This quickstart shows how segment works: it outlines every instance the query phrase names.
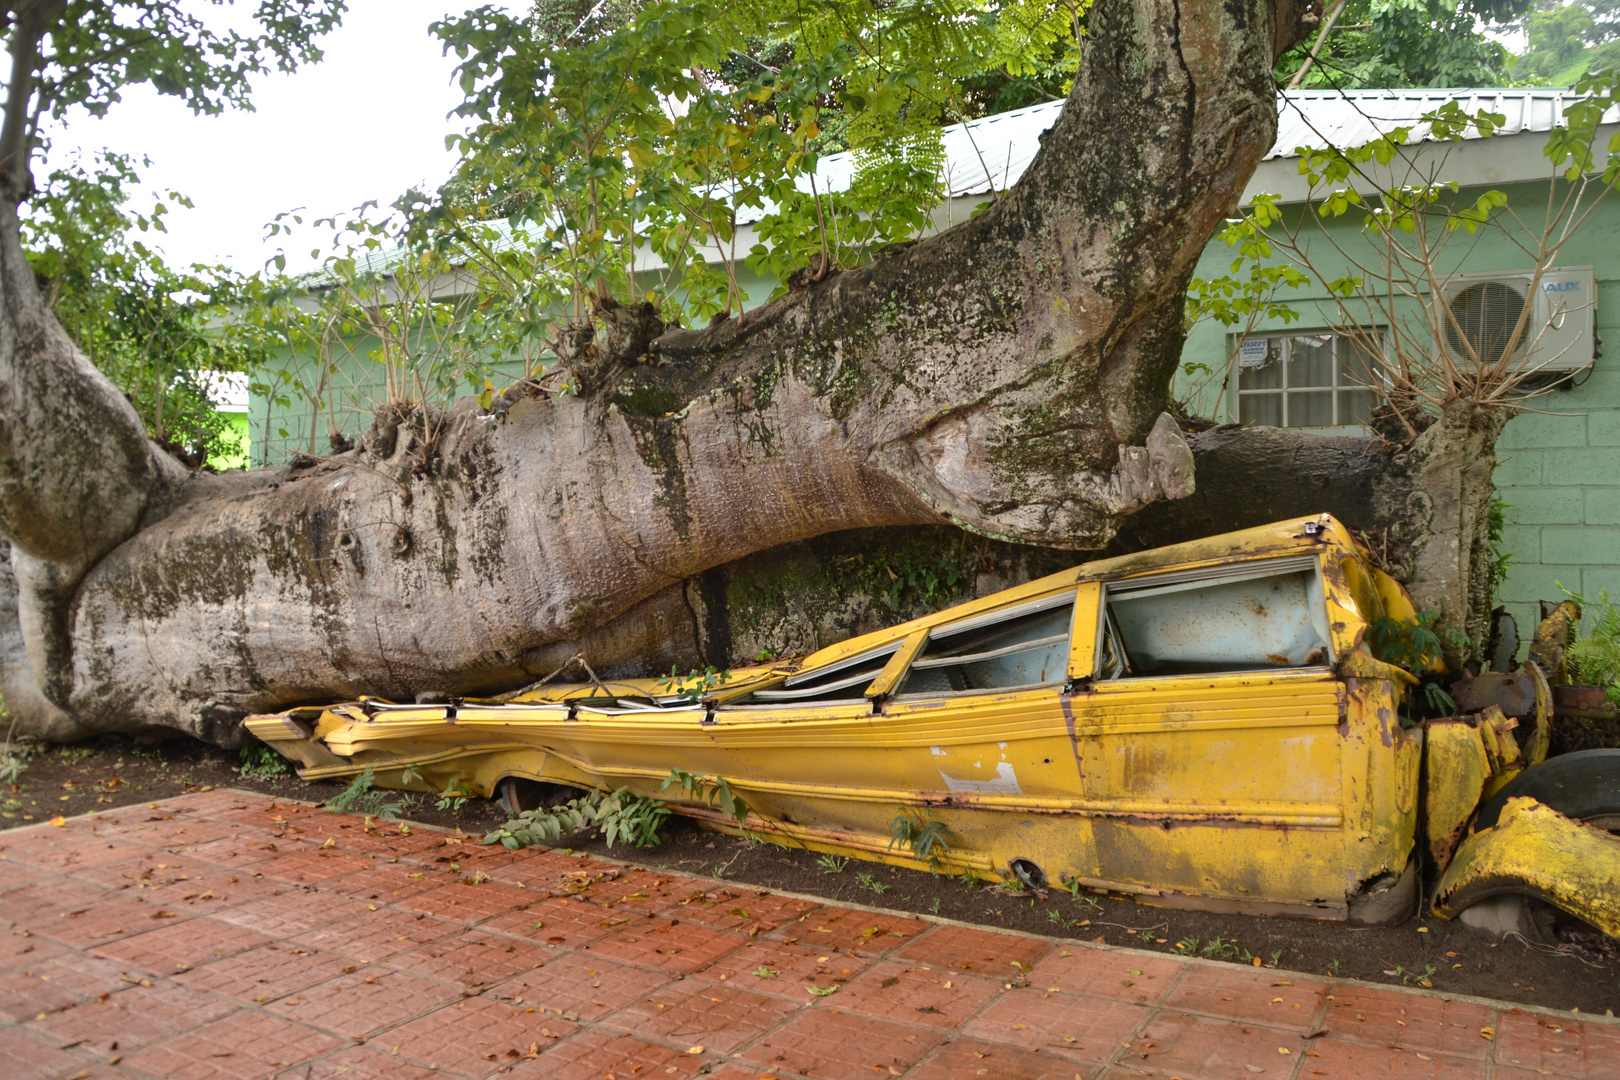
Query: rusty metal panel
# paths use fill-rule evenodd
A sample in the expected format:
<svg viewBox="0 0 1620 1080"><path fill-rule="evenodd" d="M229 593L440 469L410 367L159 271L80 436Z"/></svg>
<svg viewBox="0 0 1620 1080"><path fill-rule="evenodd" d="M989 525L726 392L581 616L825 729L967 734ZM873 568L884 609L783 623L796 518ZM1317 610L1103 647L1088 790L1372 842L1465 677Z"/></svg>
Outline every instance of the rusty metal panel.
<svg viewBox="0 0 1620 1080"><path fill-rule="evenodd" d="M1535 896L1589 923L1611 937L1620 937L1620 839L1597 827L1577 822L1528 797L1509 799L1496 826L1469 837L1459 847L1437 886L1433 911L1448 920L1479 901L1504 892Z"/></svg>
<svg viewBox="0 0 1620 1080"><path fill-rule="evenodd" d="M1464 720L1426 723L1425 779L1426 787L1426 830L1431 859L1437 867L1445 868L1477 806L1492 772L1487 751L1478 728Z"/></svg>

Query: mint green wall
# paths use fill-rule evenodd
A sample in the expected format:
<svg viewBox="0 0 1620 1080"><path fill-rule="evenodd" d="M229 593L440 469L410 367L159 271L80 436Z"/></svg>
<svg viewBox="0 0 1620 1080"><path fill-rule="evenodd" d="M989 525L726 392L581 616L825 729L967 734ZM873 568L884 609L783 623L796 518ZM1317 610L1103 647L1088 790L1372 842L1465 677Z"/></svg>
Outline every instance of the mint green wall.
<svg viewBox="0 0 1620 1080"><path fill-rule="evenodd" d="M366 357L369 345L356 341L350 356L340 363L318 417L311 403L284 389L289 405L278 404L272 398L254 393L250 400L248 419L254 467L279 464L296 452L329 453L329 435L334 414L339 430L353 440L370 427L374 409L386 400L380 366ZM745 308L754 308L768 299L776 283L743 266L738 270L738 283L746 295ZM524 376L523 360L509 357L495 364L490 378L498 390ZM268 369L290 368L293 359L282 351ZM476 393L474 388L463 386L457 394ZM269 381L262 372L255 381ZM305 368L308 373L312 366L306 361Z"/></svg>
<svg viewBox="0 0 1620 1080"><path fill-rule="evenodd" d="M1560 255L1559 265L1593 267L1597 283L1596 331L1606 353L1587 374L1576 375L1576 388L1550 394L1531 403L1539 412L1521 414L1507 424L1499 443L1496 479L1501 498L1509 505L1503 546L1514 555L1510 575L1497 597L1514 615L1526 640L1537 619L1536 600L1563 598L1554 582L1591 594L1605 588L1620 597L1620 198L1604 200ZM1528 258L1502 234L1486 231L1476 239L1458 239L1450 247L1454 271L1510 271L1528 268ZM1191 331L1183 358L1222 368L1228 354L1228 331L1208 322ZM1314 303L1326 294L1313 288L1287 298L1304 317L1290 326L1274 321L1263 326L1267 330L1328 328L1332 307ZM1545 216L1546 184L1504 186L1513 209L1529 222ZM1216 240L1203 252L1198 276L1215 277L1228 273L1234 252ZM1354 226L1342 225L1336 229L1340 244L1373 251ZM1207 412L1215 397L1213 385L1188 403ZM1228 391L1218 420L1233 421L1237 412ZM1183 375L1178 384L1185 391L1191 382Z"/></svg>

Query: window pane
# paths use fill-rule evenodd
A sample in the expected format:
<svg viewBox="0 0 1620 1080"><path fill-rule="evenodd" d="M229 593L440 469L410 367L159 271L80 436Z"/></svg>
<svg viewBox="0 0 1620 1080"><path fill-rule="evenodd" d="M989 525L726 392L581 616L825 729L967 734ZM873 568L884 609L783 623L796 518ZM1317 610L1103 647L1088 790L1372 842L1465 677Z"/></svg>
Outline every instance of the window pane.
<svg viewBox="0 0 1620 1080"><path fill-rule="evenodd" d="M1034 613L969 631L930 640L920 656L913 662L901 689L902 694L943 693L1033 685L1061 681L1066 677L1073 602L1054 609Z"/></svg>
<svg viewBox="0 0 1620 1080"><path fill-rule="evenodd" d="M1282 426L1282 403L1281 394L1239 394L1239 421L1277 427Z"/></svg>
<svg viewBox="0 0 1620 1080"><path fill-rule="evenodd" d="M1332 426L1334 422L1333 413L1333 391L1312 391L1310 392L1289 392L1288 397L1288 421L1287 426L1292 428Z"/></svg>
<svg viewBox="0 0 1620 1080"><path fill-rule="evenodd" d="M1378 402L1377 394L1367 390L1339 391L1339 423L1365 425L1371 422L1372 413Z"/></svg>
<svg viewBox="0 0 1620 1080"><path fill-rule="evenodd" d="M1306 570L1235 582L1215 582L1203 587L1141 596L1126 594L1108 601L1134 675L1189 674L1322 665L1329 661L1328 643L1312 609L1322 603L1313 571Z"/></svg>
<svg viewBox="0 0 1620 1080"><path fill-rule="evenodd" d="M1338 343L1341 370L1338 385L1342 387L1364 387L1375 384L1382 370L1383 348L1381 338L1374 336L1342 336Z"/></svg>
<svg viewBox="0 0 1620 1080"><path fill-rule="evenodd" d="M1266 348L1263 359L1257 364L1250 363L1247 355L1240 349L1238 363L1238 383L1240 390L1272 389L1281 387L1282 366L1281 362L1282 338L1265 339ZM1250 338L1243 344L1252 349L1256 344L1256 339Z"/></svg>
<svg viewBox="0 0 1620 1080"><path fill-rule="evenodd" d="M1312 387L1333 387L1333 335L1318 335L1300 335L1292 338L1292 348L1287 377L1289 388Z"/></svg>
<svg viewBox="0 0 1620 1080"><path fill-rule="evenodd" d="M793 677L773 688L756 691L751 697L751 703L857 701L862 699L866 688L884 668L893 652L898 648L898 643L877 653L830 665L827 669Z"/></svg>

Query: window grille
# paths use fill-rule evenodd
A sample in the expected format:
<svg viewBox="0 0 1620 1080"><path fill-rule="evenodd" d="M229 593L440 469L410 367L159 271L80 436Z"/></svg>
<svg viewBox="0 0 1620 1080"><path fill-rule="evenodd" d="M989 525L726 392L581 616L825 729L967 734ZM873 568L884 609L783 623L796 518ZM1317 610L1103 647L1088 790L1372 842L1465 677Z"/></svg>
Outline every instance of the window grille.
<svg viewBox="0 0 1620 1080"><path fill-rule="evenodd" d="M1238 421L1288 428L1338 427L1367 424L1379 398L1370 387L1381 376L1382 337L1375 335L1350 335L1323 331L1248 337L1238 348Z"/></svg>

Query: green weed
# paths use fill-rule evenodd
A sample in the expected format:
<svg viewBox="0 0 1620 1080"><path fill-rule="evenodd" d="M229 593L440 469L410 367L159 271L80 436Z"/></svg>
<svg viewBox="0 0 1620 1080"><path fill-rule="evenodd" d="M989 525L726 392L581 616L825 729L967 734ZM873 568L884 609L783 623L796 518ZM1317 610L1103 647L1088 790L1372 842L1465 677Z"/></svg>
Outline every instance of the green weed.
<svg viewBox="0 0 1620 1080"><path fill-rule="evenodd" d="M397 818L403 810L398 800L391 800L389 792L373 790L374 768L369 766L358 775L343 792L326 801L326 809L331 813L354 812L390 819Z"/></svg>
<svg viewBox="0 0 1620 1080"><path fill-rule="evenodd" d="M543 807L523 812L483 838L483 844L500 843L509 849L552 845L563 837L589 827L599 827L609 848L620 841L639 847L653 847L661 842L660 829L671 813L663 801L636 795L623 788L609 794L596 789L556 807Z"/></svg>
<svg viewBox="0 0 1620 1080"><path fill-rule="evenodd" d="M839 874L848 866L849 858L828 854L823 854L818 857L817 861L824 874Z"/></svg>
<svg viewBox="0 0 1620 1080"><path fill-rule="evenodd" d="M666 790L672 785L678 784L688 795L701 801L707 805L715 805L740 826L744 824L750 809L744 800L733 793L724 777L693 773L677 768L673 768L660 786L660 791Z"/></svg>
<svg viewBox="0 0 1620 1080"><path fill-rule="evenodd" d="M672 666L670 673L655 684L657 689L680 700L693 704L701 702L710 692L727 684L733 678L729 670L720 671L709 665L701 672L693 670L683 677L679 675L676 667Z"/></svg>
<svg viewBox="0 0 1620 1080"><path fill-rule="evenodd" d="M23 736L13 739L8 736L6 747L0 754L0 783L16 785L27 768L29 760L37 751L37 745L32 736Z"/></svg>
<svg viewBox="0 0 1620 1080"><path fill-rule="evenodd" d="M902 808L891 823L889 850L909 849L914 856L927 862L932 872L937 875L944 855L950 854L952 849L947 839L949 832L943 823L933 819L931 811L925 808L921 812L908 808Z"/></svg>
<svg viewBox="0 0 1620 1080"><path fill-rule="evenodd" d="M241 748L238 755L239 761L239 772L244 778L259 779L267 779L279 776L289 775L292 771L291 762L270 747L262 743L252 743Z"/></svg>
<svg viewBox="0 0 1620 1080"><path fill-rule="evenodd" d="M443 811L457 812L474 793L465 783L458 778L452 778L448 783L435 804L438 810Z"/></svg>
<svg viewBox="0 0 1620 1080"><path fill-rule="evenodd" d="M858 872L856 876L856 882L859 887L880 895L890 891L890 885L878 882L870 873Z"/></svg>

